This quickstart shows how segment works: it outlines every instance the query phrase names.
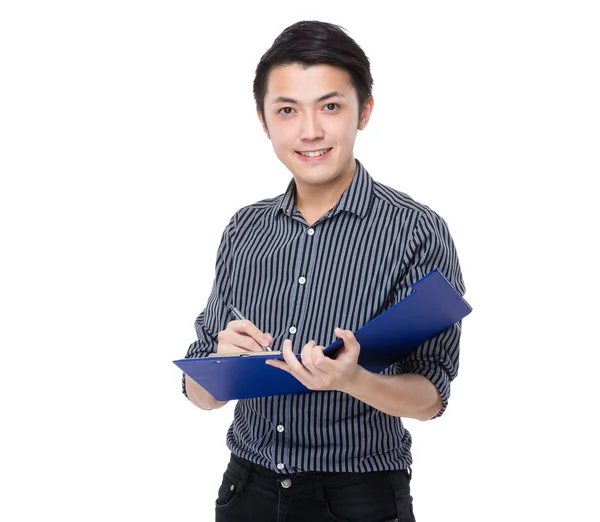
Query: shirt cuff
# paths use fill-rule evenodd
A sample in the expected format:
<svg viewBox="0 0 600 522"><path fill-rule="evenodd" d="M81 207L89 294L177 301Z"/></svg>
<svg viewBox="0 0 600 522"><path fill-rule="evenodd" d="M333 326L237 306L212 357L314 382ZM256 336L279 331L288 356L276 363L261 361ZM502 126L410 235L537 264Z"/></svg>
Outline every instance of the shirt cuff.
<svg viewBox="0 0 600 522"><path fill-rule="evenodd" d="M439 417L443 414L447 407L451 389L450 380L449 376L441 366L425 361L404 361L395 363L399 373L411 373L421 375L425 377L432 382L439 392L442 402L441 410L431 419Z"/></svg>
<svg viewBox="0 0 600 522"><path fill-rule="evenodd" d="M185 358L199 358L208 357L209 354L214 352L207 351L198 352L198 353L192 357L190 357L190 353L189 351ZM182 392L189 401L189 398L187 394L186 387L185 373L182 373Z"/></svg>

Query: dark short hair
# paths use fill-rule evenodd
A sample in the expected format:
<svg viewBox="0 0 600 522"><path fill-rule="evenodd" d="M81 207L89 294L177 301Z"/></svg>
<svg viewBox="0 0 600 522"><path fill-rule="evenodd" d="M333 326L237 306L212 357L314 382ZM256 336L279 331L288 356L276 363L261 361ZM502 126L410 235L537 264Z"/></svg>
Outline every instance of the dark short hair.
<svg viewBox="0 0 600 522"><path fill-rule="evenodd" d="M349 75L353 86L357 91L360 113L367 99L371 96L373 81L368 58L362 49L347 33L341 26L319 21L300 21L286 28L274 41L272 45L261 58L256 70L253 86L254 96L257 108L264 119L264 100L266 93L268 76L271 70L277 66L293 64L299 64L306 67L321 64L331 65L345 70Z"/></svg>

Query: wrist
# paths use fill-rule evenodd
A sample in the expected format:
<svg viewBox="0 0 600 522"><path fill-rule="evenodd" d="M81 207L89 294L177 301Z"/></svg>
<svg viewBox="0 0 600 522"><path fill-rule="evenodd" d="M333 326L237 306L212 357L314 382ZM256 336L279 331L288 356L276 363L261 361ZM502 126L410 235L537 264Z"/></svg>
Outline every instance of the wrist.
<svg viewBox="0 0 600 522"><path fill-rule="evenodd" d="M369 384L369 380L373 374L359 365L357 365L356 370L352 376L348 378L345 385L341 391L357 398L357 397Z"/></svg>

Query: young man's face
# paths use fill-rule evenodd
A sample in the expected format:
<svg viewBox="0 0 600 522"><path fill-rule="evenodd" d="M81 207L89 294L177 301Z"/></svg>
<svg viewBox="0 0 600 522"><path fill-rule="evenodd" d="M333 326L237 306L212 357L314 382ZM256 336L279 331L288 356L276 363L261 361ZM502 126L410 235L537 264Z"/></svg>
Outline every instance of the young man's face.
<svg viewBox="0 0 600 522"><path fill-rule="evenodd" d="M358 129L362 130L367 124L373 104L371 97L359 115L358 97L347 72L339 68L327 65L317 65L306 68L295 64L276 67L269 73L264 106L265 118L261 121L279 159L293 174L297 184L304 186L328 186L353 175L355 168L353 149Z"/></svg>

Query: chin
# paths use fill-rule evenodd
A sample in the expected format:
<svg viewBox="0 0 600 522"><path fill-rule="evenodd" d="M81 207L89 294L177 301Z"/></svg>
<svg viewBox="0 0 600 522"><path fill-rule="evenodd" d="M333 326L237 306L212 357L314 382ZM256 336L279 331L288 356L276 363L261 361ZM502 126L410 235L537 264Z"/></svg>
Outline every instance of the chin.
<svg viewBox="0 0 600 522"><path fill-rule="evenodd" d="M319 169L308 173L300 171L295 175L296 179L302 182L307 184L316 186L323 185L330 183L341 176L341 174L331 169Z"/></svg>

